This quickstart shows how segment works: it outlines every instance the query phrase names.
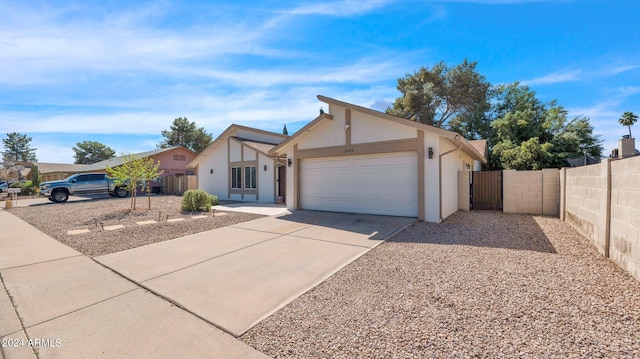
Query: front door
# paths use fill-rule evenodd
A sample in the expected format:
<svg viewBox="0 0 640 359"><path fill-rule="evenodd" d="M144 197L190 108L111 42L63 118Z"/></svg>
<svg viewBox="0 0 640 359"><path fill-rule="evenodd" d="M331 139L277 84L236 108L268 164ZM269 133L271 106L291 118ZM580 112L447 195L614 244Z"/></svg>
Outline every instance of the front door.
<svg viewBox="0 0 640 359"><path fill-rule="evenodd" d="M278 184L278 195L283 197L284 200L286 200L285 196L286 190L286 168L285 166L281 166L279 167L278 168L278 180L277 178Z"/></svg>

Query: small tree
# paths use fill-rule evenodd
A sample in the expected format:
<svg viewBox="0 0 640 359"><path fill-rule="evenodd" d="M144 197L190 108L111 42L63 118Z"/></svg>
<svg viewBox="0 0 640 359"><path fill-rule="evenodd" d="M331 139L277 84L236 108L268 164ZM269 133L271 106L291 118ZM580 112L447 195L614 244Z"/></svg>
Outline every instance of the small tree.
<svg viewBox="0 0 640 359"><path fill-rule="evenodd" d="M108 177L114 181L116 185L127 189L131 195L131 210L136 210L137 185L145 183L149 186L149 181L160 176L163 172L158 170L159 163L156 165L154 160L150 157L138 158L132 154L124 154L124 164L114 168L108 167L107 168Z"/></svg>
<svg viewBox="0 0 640 359"><path fill-rule="evenodd" d="M164 171L159 169L160 161L155 162L152 158L148 157L143 159L142 158L143 180L145 184L148 201L148 209L151 210L151 195L150 197L151 189L151 182L155 180L161 176Z"/></svg>
<svg viewBox="0 0 640 359"><path fill-rule="evenodd" d="M30 175L30 179L34 188L35 193L39 193L39 188L41 181L41 179L38 166L34 166L31 171Z"/></svg>
<svg viewBox="0 0 640 359"><path fill-rule="evenodd" d="M625 112L622 116L618 121L621 125L626 126L628 127L629 131L629 135L630 139L632 137L631 132L631 126L635 124L639 117L632 112Z"/></svg>
<svg viewBox="0 0 640 359"><path fill-rule="evenodd" d="M283 133L284 135L288 135L288 132L286 124L285 124L283 128L282 134Z"/></svg>

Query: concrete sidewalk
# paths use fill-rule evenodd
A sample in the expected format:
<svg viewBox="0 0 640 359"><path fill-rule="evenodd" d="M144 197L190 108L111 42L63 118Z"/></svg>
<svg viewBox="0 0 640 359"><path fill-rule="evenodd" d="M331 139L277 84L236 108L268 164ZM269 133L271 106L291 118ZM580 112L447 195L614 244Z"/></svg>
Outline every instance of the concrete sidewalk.
<svg viewBox="0 0 640 359"><path fill-rule="evenodd" d="M89 258L49 237L4 210L0 210L0 277L2 284L0 291L0 358L34 358L36 352L40 358L186 357L235 357L262 358L266 356L241 342L207 322L138 286Z"/></svg>

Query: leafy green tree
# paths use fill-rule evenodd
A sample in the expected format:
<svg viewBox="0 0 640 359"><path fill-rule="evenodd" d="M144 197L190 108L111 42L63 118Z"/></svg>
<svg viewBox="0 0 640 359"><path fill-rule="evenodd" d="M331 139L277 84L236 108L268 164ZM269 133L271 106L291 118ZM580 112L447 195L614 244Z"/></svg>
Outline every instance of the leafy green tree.
<svg viewBox="0 0 640 359"><path fill-rule="evenodd" d="M491 115L494 119L490 125L495 134L495 143L492 149L492 167L499 168L525 170L565 166L567 159L582 156L585 152L590 155L596 157L601 155L602 151L601 141L598 136L593 135L593 128L588 117L579 117L567 122L567 111L555 101L544 103L537 98L535 92L517 82L512 84L498 86L495 90L495 95Z"/></svg>
<svg viewBox="0 0 640 359"><path fill-rule="evenodd" d="M33 162L37 161L36 154L35 155L36 148L31 148L31 144L32 138L24 134L15 132L11 133L7 133L6 138L2 139L5 151L2 152L4 161L15 162Z"/></svg>
<svg viewBox="0 0 640 359"><path fill-rule="evenodd" d="M158 169L160 164L159 160L157 163L152 158L148 157L139 158L132 154L124 154L124 164L113 168L107 166L106 170L109 178L113 180L117 186L122 187L127 189L131 195L131 210L136 210L137 186L142 184L146 185L147 193L150 193L150 182L161 175L163 171ZM151 209L150 196L149 198L149 209Z"/></svg>
<svg viewBox="0 0 640 359"><path fill-rule="evenodd" d="M95 141L84 141L76 143L75 147L72 148L75 153L74 157L76 164L92 164L101 161L110 159L115 157L115 151L111 148L99 142Z"/></svg>
<svg viewBox="0 0 640 359"><path fill-rule="evenodd" d="M402 94L386 112L389 114L441 128L451 119L458 117L464 118L478 115L487 104L487 94L490 87L484 76L476 71L477 62L470 62L465 59L462 63L454 67L447 66L443 61L430 68L423 67L414 73L399 79L397 88Z"/></svg>
<svg viewBox="0 0 640 359"><path fill-rule="evenodd" d="M629 135L630 139L632 137L631 132L631 126L635 124L639 117L632 112L625 112L622 116L618 121L621 125L626 126L628 127L629 131Z"/></svg>
<svg viewBox="0 0 640 359"><path fill-rule="evenodd" d="M198 128L194 122L189 122L187 118L178 117L174 120L169 130L163 130L161 133L164 138L164 140L157 146L161 148L167 148L180 145L185 147L197 153L201 152L211 143L213 138L211 134L206 132L202 126Z"/></svg>

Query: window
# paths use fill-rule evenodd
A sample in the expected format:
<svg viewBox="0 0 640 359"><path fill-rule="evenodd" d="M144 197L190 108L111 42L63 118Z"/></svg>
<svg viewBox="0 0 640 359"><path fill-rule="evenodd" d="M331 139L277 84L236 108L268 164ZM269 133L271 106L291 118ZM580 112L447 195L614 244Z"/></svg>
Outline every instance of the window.
<svg viewBox="0 0 640 359"><path fill-rule="evenodd" d="M256 166L246 166L248 167L244 167L245 173L245 189L255 189L257 188L256 179Z"/></svg>
<svg viewBox="0 0 640 359"><path fill-rule="evenodd" d="M242 187L242 167L232 167L231 170L231 188L234 189L241 189Z"/></svg>
<svg viewBox="0 0 640 359"><path fill-rule="evenodd" d="M185 155L180 155L174 154L173 156L173 160L180 161L185 161L186 159Z"/></svg>
<svg viewBox="0 0 640 359"><path fill-rule="evenodd" d="M105 179L105 175L103 174L91 174L89 178L90 181L101 181Z"/></svg>

